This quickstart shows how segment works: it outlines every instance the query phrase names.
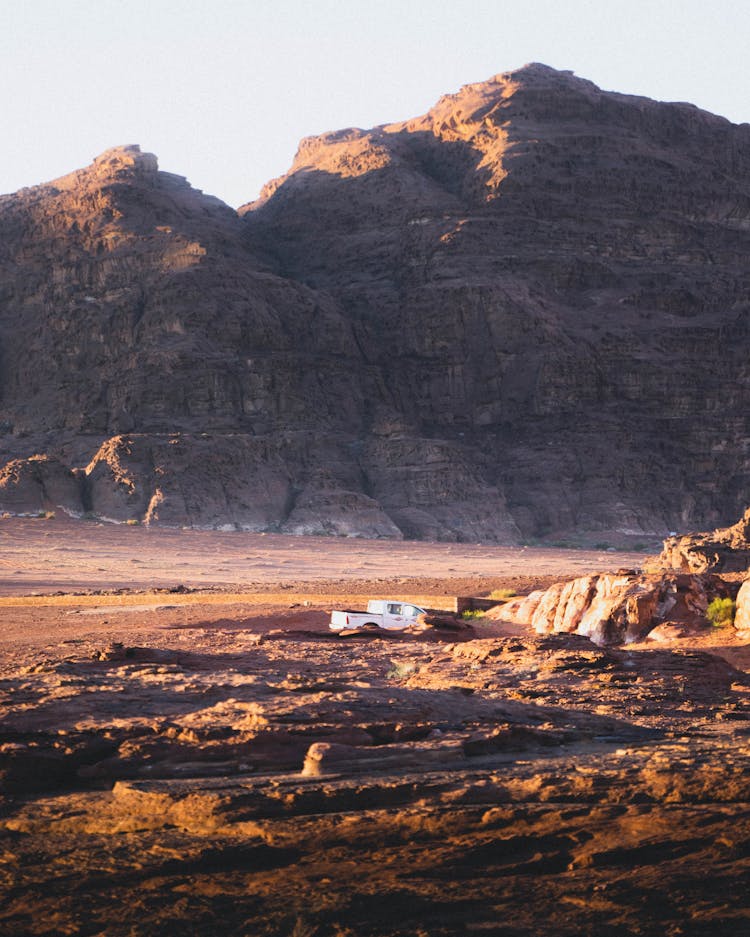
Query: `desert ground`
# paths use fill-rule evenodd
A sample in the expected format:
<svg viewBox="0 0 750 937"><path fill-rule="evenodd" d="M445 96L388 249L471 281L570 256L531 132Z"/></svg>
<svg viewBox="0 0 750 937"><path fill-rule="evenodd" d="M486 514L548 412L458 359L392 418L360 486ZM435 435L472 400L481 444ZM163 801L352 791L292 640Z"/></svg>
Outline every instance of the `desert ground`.
<svg viewBox="0 0 750 937"><path fill-rule="evenodd" d="M2 518L0 536L0 933L10 935L294 935L298 937L445 937L457 934L530 935L747 935L750 928L750 650L730 628L697 630L690 635L603 649L576 635L539 635L490 613L463 631L339 637L326 629L329 610L388 596L448 610L457 595L486 595L495 589L525 591L590 572L639 567L643 554L452 544L301 538L229 532L169 530L44 519Z"/></svg>

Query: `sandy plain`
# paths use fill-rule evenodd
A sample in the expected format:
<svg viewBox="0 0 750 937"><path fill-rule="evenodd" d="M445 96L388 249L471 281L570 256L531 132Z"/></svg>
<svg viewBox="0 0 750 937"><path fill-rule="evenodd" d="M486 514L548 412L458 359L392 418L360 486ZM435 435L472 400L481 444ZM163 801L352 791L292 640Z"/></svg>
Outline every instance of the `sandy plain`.
<svg viewBox="0 0 750 937"><path fill-rule="evenodd" d="M278 934L298 937L483 934L742 935L750 933L750 661L747 648L732 631L707 629L680 640L603 650L576 636L538 636L495 619L476 623L474 633L341 639L326 633L328 610L388 595L448 608L454 596L533 587L587 573L641 565L643 555L475 545L352 541L90 525L69 520L4 519L0 527L0 932L10 935Z"/></svg>

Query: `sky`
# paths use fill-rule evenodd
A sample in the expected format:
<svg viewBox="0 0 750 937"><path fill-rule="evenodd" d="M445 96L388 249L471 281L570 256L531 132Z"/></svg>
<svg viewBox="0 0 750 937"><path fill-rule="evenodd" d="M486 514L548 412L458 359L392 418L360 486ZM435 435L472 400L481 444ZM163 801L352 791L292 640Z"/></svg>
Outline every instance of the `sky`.
<svg viewBox="0 0 750 937"><path fill-rule="evenodd" d="M671 101L688 101L736 122L750 122L750 4L741 0L629 0L369 0L13 0L0 0L0 194L44 182L86 165L110 146L135 143L158 156L161 169L188 177L191 184L235 207L255 198L264 183L288 170L301 137L351 126L368 127L418 116L443 94L533 61L572 71L606 89Z"/></svg>

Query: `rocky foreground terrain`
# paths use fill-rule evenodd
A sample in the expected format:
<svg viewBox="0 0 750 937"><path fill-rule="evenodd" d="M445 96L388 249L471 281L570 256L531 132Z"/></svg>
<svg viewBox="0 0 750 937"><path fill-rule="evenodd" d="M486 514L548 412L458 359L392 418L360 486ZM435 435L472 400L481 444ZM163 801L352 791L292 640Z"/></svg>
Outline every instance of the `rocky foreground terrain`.
<svg viewBox="0 0 750 937"><path fill-rule="evenodd" d="M597 645L581 634L539 632L499 606L460 631L340 637L326 631L327 610L375 595L399 594L446 608L459 590L550 591L552 581L617 574L617 563L637 560L631 555L483 549L443 545L413 545L414 569L398 555L389 569L382 544L360 544L352 555L330 541L275 538L259 566L259 538L239 533L192 533L83 525L5 519L0 522L6 564L0 598L0 930L7 935L213 935L224 931L247 935L414 937L483 933L502 935L745 935L750 927L750 632L685 619L660 626L631 643ZM139 590L117 588L127 554L150 564ZM43 586L46 557L63 544L68 548L51 589ZM243 555L250 569L234 586L255 589L253 595L227 591ZM37 595L12 586L24 567L24 550ZM363 567L378 570L370 583L359 577Z"/></svg>
<svg viewBox="0 0 750 937"><path fill-rule="evenodd" d="M745 508L750 384L747 371L750 222L750 130L692 107L607 92L572 74L533 64L446 95L424 116L367 130L349 129L302 141L292 168L238 213L157 166L157 158L132 146L116 147L67 177L0 198L0 509L15 514L49 511L158 525L501 543L577 537L587 543L637 541L730 522Z"/></svg>

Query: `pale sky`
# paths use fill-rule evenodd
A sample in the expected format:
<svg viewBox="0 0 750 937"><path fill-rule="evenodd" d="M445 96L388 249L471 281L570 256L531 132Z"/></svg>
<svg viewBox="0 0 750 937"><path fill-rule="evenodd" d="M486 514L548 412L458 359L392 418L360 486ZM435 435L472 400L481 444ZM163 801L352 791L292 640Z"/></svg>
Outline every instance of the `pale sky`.
<svg viewBox="0 0 750 937"><path fill-rule="evenodd" d="M236 206L255 198L263 183L288 169L301 137L351 126L369 127L422 114L443 94L534 60L574 72L606 89L692 103L738 122L750 122L750 4L741 0L661 2L657 0L513 0L85 0L0 0L0 194L46 181L85 165L110 146L135 143L158 155L161 169L185 175L193 185Z"/></svg>

